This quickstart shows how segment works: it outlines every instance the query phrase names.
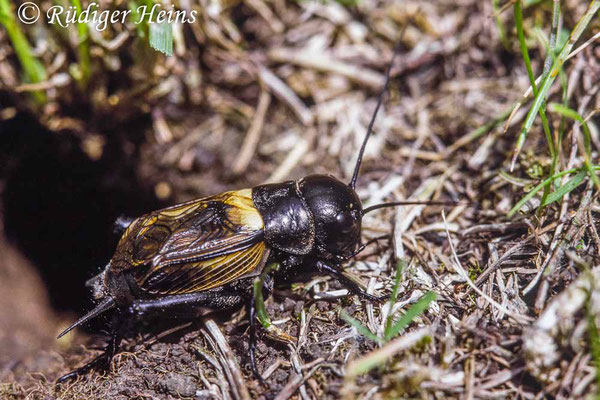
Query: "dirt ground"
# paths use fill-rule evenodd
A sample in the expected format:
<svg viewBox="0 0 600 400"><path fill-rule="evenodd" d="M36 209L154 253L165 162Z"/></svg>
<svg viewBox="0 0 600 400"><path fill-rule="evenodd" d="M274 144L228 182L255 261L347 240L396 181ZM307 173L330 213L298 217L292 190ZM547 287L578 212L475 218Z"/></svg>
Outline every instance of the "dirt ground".
<svg viewBox="0 0 600 400"><path fill-rule="evenodd" d="M600 21L596 13L561 70L544 103L558 152L554 166L540 116L536 118L511 169L517 138L532 106L530 82L520 49L512 3L493 1L316 1L250 0L243 2L179 1L177 7L198 10L198 22L174 27L174 55L169 58L151 49L143 32L133 24L112 26L99 33L90 28L84 41L76 24L66 29L46 24L20 25L45 73L41 82L28 82L7 30L0 27L0 399L6 399L447 399L595 399L600 389L600 340L598 333L600 266L600 206L597 189L585 169L597 167L600 144L600 47L597 43ZM267 384L261 386L249 368L247 315L240 309L192 321L153 320L132 328L108 372L96 371L60 386L54 380L91 359L104 341L107 321L102 318L56 341L57 334L94 305L84 283L106 265L118 240L112 225L118 216L132 216L202 196L325 172L348 181L385 77L385 71L400 37L399 55L391 70L390 88L374 126L357 188L364 207L392 200L456 201L456 206L409 206L369 213L363 220L363 241L388 234L346 266L372 293L391 294L400 260L404 262L396 303L373 304L348 295L337 281L317 276L302 282L279 282L266 308L274 324L298 340L292 346L276 342L262 333L257 352L259 368ZM523 24L534 76L542 75L555 4L560 3L558 44L564 43L585 11L598 1L525 1ZM342 317L347 314L359 321L370 333L383 338L391 311L397 319L430 290L438 293L435 301L392 340L375 340ZM513 216L506 216L523 197L558 171L575 171L550 179L555 189L536 191ZM565 117L561 103L585 117L585 124ZM124 2L100 1L102 8L127 8ZM356 373L375 358L374 367ZM54 2L40 1L43 11Z"/></svg>

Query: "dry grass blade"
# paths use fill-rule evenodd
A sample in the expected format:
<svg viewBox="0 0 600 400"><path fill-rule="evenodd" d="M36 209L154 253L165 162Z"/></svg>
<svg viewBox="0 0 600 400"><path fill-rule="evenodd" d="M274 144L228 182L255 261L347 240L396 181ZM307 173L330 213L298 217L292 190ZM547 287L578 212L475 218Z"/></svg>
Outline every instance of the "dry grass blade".
<svg viewBox="0 0 600 400"><path fill-rule="evenodd" d="M254 116L241 148L232 167L232 172L237 175L241 173L246 169L252 158L259 142L265 118L271 99L270 93L265 90L263 90L260 95L258 105Z"/></svg>
<svg viewBox="0 0 600 400"><path fill-rule="evenodd" d="M259 78L263 84L267 87L279 98L291 108L305 126L309 126L312 124L314 117L310 109L307 108L300 99L286 84L267 68L263 66L259 66Z"/></svg>
<svg viewBox="0 0 600 400"><path fill-rule="evenodd" d="M316 365L310 369L307 373L302 375L298 375L289 381L286 385L277 395L273 400L286 400L290 398L300 387L303 383L307 380L321 367L322 359L321 362Z"/></svg>
<svg viewBox="0 0 600 400"><path fill-rule="evenodd" d="M527 368L537 377L542 378L556 373L555 364L560 358L560 336L574 327L573 323L578 312L584 308L591 289L600 285L600 267L594 267L592 270L583 274L550 302L536 321L523 333L524 349L528 357ZM594 305L596 316L599 311L596 304Z"/></svg>
<svg viewBox="0 0 600 400"><path fill-rule="evenodd" d="M292 148L283 161L273 172L266 181L266 183L270 183L279 182L286 179L295 166L299 163L308 151L311 143L316 135L316 129L309 129L305 136Z"/></svg>
<svg viewBox="0 0 600 400"><path fill-rule="evenodd" d="M401 351L409 349L427 336L431 335L432 331L432 327L425 327L406 334L388 343L381 348L374 351L358 359L351 361L346 368L346 379L352 379L360 375L369 371L374 368L383 364Z"/></svg>
<svg viewBox="0 0 600 400"><path fill-rule="evenodd" d="M442 219L443 219L447 237L452 253L454 261L453 265L459 275L467 282L470 287L493 306L522 324L527 324L534 320L533 318L526 316L514 313L494 300L475 285L462 266L455 249L447 223L444 211L442 211Z"/></svg>
<svg viewBox="0 0 600 400"><path fill-rule="evenodd" d="M250 400L251 398L243 375L235 358L235 354L231 349L227 341L217 324L211 319L205 319L204 324L216 343L219 357L222 366L225 371L233 393L236 400Z"/></svg>
<svg viewBox="0 0 600 400"><path fill-rule="evenodd" d="M340 61L329 55L315 50L307 49L280 48L271 50L268 54L270 59L277 62L290 63L306 68L312 68L321 71L339 74L349 79L372 89L379 89L383 86L385 79L383 75L371 70Z"/></svg>

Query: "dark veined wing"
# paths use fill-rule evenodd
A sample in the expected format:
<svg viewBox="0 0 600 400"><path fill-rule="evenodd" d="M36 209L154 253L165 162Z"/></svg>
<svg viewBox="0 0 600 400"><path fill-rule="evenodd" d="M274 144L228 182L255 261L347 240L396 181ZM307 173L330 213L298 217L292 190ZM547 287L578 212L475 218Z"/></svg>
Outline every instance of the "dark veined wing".
<svg viewBox="0 0 600 400"><path fill-rule="evenodd" d="M130 271L142 290L153 294L178 294L204 290L220 286L254 272L258 273L264 263L268 252L263 240L263 220L253 203L250 189L226 193L178 205L148 214L137 219L130 225L119 243L111 264L112 272L119 273Z"/></svg>
<svg viewBox="0 0 600 400"><path fill-rule="evenodd" d="M176 264L161 268L153 269L148 273L142 275L139 281L140 286L144 291L154 294L181 294L202 291L217 287L253 273L258 273L264 264L267 255L265 243L261 241L232 253L200 261Z"/></svg>

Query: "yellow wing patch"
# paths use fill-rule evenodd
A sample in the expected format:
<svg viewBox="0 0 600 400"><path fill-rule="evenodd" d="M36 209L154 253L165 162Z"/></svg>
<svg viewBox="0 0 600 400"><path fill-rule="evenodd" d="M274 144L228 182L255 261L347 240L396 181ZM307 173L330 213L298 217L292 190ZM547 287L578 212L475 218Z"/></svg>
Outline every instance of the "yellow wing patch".
<svg viewBox="0 0 600 400"><path fill-rule="evenodd" d="M225 203L234 207L230 216L232 218L232 222L239 224L237 225L248 227L249 229L258 230L264 228L264 223L260 214L254 205L252 198L252 189L244 189L239 191L235 192L236 196L229 196L224 201Z"/></svg>

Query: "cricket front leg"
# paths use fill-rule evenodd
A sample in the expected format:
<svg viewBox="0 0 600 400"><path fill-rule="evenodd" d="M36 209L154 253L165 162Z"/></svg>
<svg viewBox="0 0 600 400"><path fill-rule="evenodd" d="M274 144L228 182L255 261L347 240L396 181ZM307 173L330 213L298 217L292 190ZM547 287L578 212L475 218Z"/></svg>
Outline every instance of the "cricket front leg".
<svg viewBox="0 0 600 400"><path fill-rule="evenodd" d="M329 275L336 279L352 293L357 295L363 299L375 302L381 302L387 300L388 296L375 296L368 293L357 282L346 275L344 273L341 267L332 265L322 260L317 260L315 264L317 270L322 273Z"/></svg>

